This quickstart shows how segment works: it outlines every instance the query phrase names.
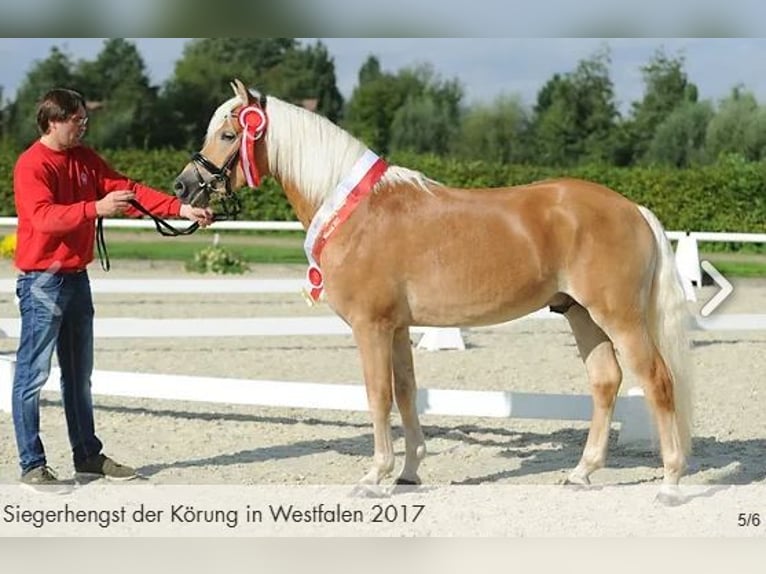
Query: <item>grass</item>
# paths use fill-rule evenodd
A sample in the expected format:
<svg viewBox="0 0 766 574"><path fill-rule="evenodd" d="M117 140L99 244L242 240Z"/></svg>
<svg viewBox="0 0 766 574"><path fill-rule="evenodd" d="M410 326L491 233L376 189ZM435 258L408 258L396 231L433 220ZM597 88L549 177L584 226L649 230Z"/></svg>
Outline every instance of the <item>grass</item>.
<svg viewBox="0 0 766 574"><path fill-rule="evenodd" d="M145 243L117 242L108 242L107 247L110 259L158 260L177 261L188 261L192 259L195 253L211 243L201 244L197 242L176 243L169 242ZM231 245L227 243L221 243L237 255L251 263L304 263L306 258L302 247L263 245Z"/></svg>
<svg viewBox="0 0 766 574"><path fill-rule="evenodd" d="M107 247L110 258L115 259L190 261L198 251L213 244L213 235L208 231L184 237L161 237L153 232L124 232L108 230L106 236ZM306 260L303 248L303 234L294 232L268 232L232 233L227 232L220 235L220 245L225 247L233 253L251 263L304 263Z"/></svg>
<svg viewBox="0 0 766 574"><path fill-rule="evenodd" d="M727 277L758 278L766 278L766 254L750 249L744 249L737 252L708 251L700 252L699 257L701 261L706 260L710 262L720 273Z"/></svg>
<svg viewBox="0 0 766 574"><path fill-rule="evenodd" d="M716 261L715 257L707 258L719 272L726 277L759 278L766 278L766 263L744 261L740 262L736 261Z"/></svg>

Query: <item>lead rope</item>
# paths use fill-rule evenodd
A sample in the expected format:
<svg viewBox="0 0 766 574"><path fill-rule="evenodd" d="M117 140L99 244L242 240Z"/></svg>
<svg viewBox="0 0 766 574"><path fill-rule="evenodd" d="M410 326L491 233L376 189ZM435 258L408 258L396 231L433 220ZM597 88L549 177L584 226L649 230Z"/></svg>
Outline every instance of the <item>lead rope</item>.
<svg viewBox="0 0 766 574"><path fill-rule="evenodd" d="M154 215L136 200L131 200L129 203L136 209L145 215L151 218L155 224L157 232L164 236L183 236L192 234L199 228L199 224L194 222L184 229L179 229L173 226L165 220ZM96 242L99 259L102 269L108 272L111 267L104 234L104 230L103 217L98 217L96 228Z"/></svg>
<svg viewBox="0 0 766 574"><path fill-rule="evenodd" d="M109 272L111 267L104 236L103 225L103 217L97 217L96 234L96 242L98 255L102 270Z"/></svg>
<svg viewBox="0 0 766 574"><path fill-rule="evenodd" d="M154 215L137 201L135 200L130 200L129 203L136 209L145 215L151 218L155 224L157 232L164 236L183 236L192 234L199 228L199 224L196 222L191 223L186 229L179 229L173 226L165 220Z"/></svg>

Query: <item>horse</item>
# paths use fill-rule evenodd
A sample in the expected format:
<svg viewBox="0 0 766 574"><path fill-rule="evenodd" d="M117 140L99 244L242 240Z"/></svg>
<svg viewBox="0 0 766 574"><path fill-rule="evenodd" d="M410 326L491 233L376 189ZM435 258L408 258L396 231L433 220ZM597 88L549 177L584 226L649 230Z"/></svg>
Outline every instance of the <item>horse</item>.
<svg viewBox="0 0 766 574"><path fill-rule="evenodd" d="M623 374L621 364L630 369L641 383L656 424L664 474L658 498L670 504L680 496L680 485L691 443L691 385L687 371L687 329L690 316L670 244L657 217L648 209L595 182L563 178L504 188L458 189L440 183L415 170L388 164L358 139L317 113L250 89L237 79L230 83L235 95L213 111L202 148L174 179L174 191L183 202L206 207L214 196L231 197L244 185L258 188L261 176L271 175L281 186L298 219L307 231L307 294L313 301L320 297L350 326L360 357L374 437L373 463L358 485L378 485L395 470L390 417L395 399L405 435L405 460L394 484L420 485L418 469L427 452L416 404L416 384L409 329L412 325L465 327L494 324L518 318L547 306L568 319L589 380L593 406L589 430L581 458L564 483L589 486L591 474L605 464L611 420Z"/></svg>

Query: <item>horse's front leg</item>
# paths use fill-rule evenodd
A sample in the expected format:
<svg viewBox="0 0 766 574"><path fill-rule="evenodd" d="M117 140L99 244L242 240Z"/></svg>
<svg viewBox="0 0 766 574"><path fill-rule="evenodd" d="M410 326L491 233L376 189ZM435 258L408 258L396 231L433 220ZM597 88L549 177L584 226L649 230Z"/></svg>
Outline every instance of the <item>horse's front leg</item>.
<svg viewBox="0 0 766 574"><path fill-rule="evenodd" d="M396 484L407 485L416 485L421 483L417 472L420 464L426 454L426 448L424 436L420 424L417 409L417 392L409 330L406 326L395 331L393 345L393 369L395 398L405 432L405 460L403 468L396 480Z"/></svg>
<svg viewBox="0 0 766 574"><path fill-rule="evenodd" d="M366 485L377 485L392 472L394 465L394 457L391 432L390 416L392 405L392 354L393 330L388 326L377 322L357 321L351 327L360 352L368 402L372 420L374 441L374 450L373 465L369 472L359 482Z"/></svg>

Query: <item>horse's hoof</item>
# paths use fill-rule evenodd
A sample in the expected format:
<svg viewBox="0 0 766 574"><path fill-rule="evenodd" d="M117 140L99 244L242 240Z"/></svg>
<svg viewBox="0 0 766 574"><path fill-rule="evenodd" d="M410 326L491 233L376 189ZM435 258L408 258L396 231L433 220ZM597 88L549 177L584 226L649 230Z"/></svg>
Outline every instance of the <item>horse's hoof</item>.
<svg viewBox="0 0 766 574"><path fill-rule="evenodd" d="M350 496L356 498L386 498L390 495L379 485L367 484L359 483L354 486L350 492Z"/></svg>
<svg viewBox="0 0 766 574"><path fill-rule="evenodd" d="M562 485L570 487L574 487L574 489L585 489L591 486L591 482L587 476L577 476L569 475L563 480Z"/></svg>
<svg viewBox="0 0 766 574"><path fill-rule="evenodd" d="M402 478L397 478L394 483L392 494L404 494L416 491L420 486L421 484L419 480L414 480Z"/></svg>
<svg viewBox="0 0 766 574"><path fill-rule="evenodd" d="M681 492L677 490L670 491L666 490L660 490L656 497L656 501L664 506L673 507L679 506L683 504L687 501Z"/></svg>

